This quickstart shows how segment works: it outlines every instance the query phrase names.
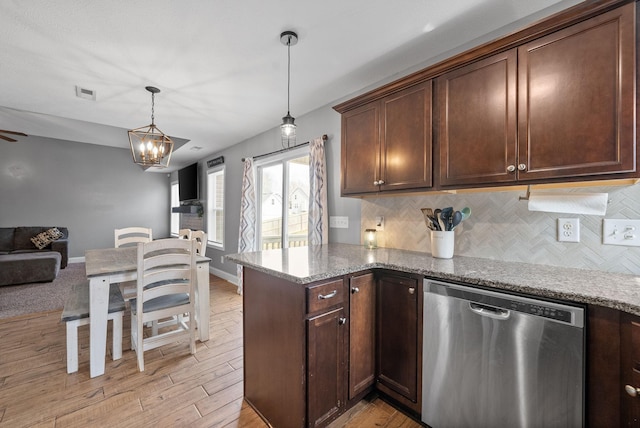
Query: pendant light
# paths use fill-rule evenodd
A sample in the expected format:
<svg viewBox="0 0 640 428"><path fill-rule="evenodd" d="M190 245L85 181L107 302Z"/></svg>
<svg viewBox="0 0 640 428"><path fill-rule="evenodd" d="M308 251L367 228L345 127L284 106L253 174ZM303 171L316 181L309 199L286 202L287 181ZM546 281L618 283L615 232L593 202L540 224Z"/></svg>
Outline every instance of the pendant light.
<svg viewBox="0 0 640 428"><path fill-rule="evenodd" d="M296 141L296 131L295 118L290 115L290 47L297 44L298 38L297 34L292 31L286 31L281 33L280 37L281 43L287 46L288 58L288 62L287 66L288 70L287 81L287 115L282 118L281 130L282 144L283 148L288 148L295 145Z"/></svg>
<svg viewBox="0 0 640 428"><path fill-rule="evenodd" d="M134 162L146 168L150 167L161 168L168 167L173 148L173 141L159 129L155 126L154 119L154 98L155 94L159 93L160 89L150 86L144 88L151 93L151 124L147 126L128 131L129 140Z"/></svg>

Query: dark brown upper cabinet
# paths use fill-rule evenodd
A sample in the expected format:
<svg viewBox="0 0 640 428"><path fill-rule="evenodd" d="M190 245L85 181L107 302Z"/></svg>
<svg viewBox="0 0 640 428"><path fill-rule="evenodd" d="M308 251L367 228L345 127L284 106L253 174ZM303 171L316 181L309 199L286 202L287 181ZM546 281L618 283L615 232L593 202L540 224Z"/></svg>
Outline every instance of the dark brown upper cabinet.
<svg viewBox="0 0 640 428"><path fill-rule="evenodd" d="M635 155L635 4L629 4L622 7L524 45L518 48L519 143L518 148L518 180L527 180L594 175L636 171Z"/></svg>
<svg viewBox="0 0 640 428"><path fill-rule="evenodd" d="M457 186L484 183L514 182L517 175L510 170L515 163L517 151L516 110L516 79L517 55L514 49L466 66L448 73L437 79L436 86L438 105L438 125L437 139L440 150L440 184L446 186L452 185Z"/></svg>
<svg viewBox="0 0 640 428"><path fill-rule="evenodd" d="M637 85L636 70L637 66L636 3L630 0L605 0L596 2L584 2L523 29L462 53L333 107L342 115L341 195L363 196L398 190L434 190L597 180L640 177L635 139L637 123L636 101Z"/></svg>
<svg viewBox="0 0 640 428"><path fill-rule="evenodd" d="M432 124L431 120L432 84L428 81L407 88L343 113L342 118L342 140L341 191L342 195L370 193L383 191L428 188L432 186Z"/></svg>
<svg viewBox="0 0 640 428"><path fill-rule="evenodd" d="M440 186L468 186L476 184L499 184L528 181L539 182L633 172L636 168L635 145L635 6L631 3L517 47L444 74L436 80L438 113L439 181Z"/></svg>

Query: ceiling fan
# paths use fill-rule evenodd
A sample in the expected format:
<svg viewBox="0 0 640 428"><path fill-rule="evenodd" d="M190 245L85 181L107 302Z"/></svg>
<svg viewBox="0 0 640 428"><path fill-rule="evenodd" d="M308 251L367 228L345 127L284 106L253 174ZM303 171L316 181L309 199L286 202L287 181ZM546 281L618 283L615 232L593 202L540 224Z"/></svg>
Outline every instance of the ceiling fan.
<svg viewBox="0 0 640 428"><path fill-rule="evenodd" d="M11 142L17 142L17 140L8 136L1 134L8 134L22 136L27 136L27 134L20 132L11 131L7 130L0 130L0 139L2 139Z"/></svg>

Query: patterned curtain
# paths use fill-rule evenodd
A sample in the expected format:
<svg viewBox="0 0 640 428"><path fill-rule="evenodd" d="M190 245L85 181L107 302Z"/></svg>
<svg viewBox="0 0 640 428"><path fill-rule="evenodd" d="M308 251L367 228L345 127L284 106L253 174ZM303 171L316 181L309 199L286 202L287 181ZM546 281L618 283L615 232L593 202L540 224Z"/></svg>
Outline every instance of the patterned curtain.
<svg viewBox="0 0 640 428"><path fill-rule="evenodd" d="M317 138L309 143L310 155L309 163L310 179L310 187L309 210L308 220L309 236L309 246L319 245L328 243L328 217L327 194L326 164L325 160L324 141L322 138Z"/></svg>
<svg viewBox="0 0 640 428"><path fill-rule="evenodd" d="M241 201L238 246L238 253L255 251L256 247L256 227L257 223L256 190L254 176L253 158L246 158L244 164ZM243 288L243 265L237 265L238 287L238 294L242 294Z"/></svg>

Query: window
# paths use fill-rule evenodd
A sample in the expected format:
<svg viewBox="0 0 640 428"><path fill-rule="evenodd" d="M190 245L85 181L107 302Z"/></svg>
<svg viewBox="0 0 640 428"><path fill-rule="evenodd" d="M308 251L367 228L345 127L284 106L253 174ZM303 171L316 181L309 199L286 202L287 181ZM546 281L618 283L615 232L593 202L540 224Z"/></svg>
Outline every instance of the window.
<svg viewBox="0 0 640 428"><path fill-rule="evenodd" d="M180 214L171 212L170 225L170 231L171 235L177 236L179 234L180 222ZM179 191L178 182L171 182L171 199L170 208L180 206L179 197Z"/></svg>
<svg viewBox="0 0 640 428"><path fill-rule="evenodd" d="M308 245L308 212L309 190L309 158L306 148L294 150L256 164L258 181L259 195L258 205L260 249L283 248Z"/></svg>
<svg viewBox="0 0 640 428"><path fill-rule="evenodd" d="M224 248L224 201L225 171L224 166L220 166L207 171L207 226L208 244L215 247Z"/></svg>

